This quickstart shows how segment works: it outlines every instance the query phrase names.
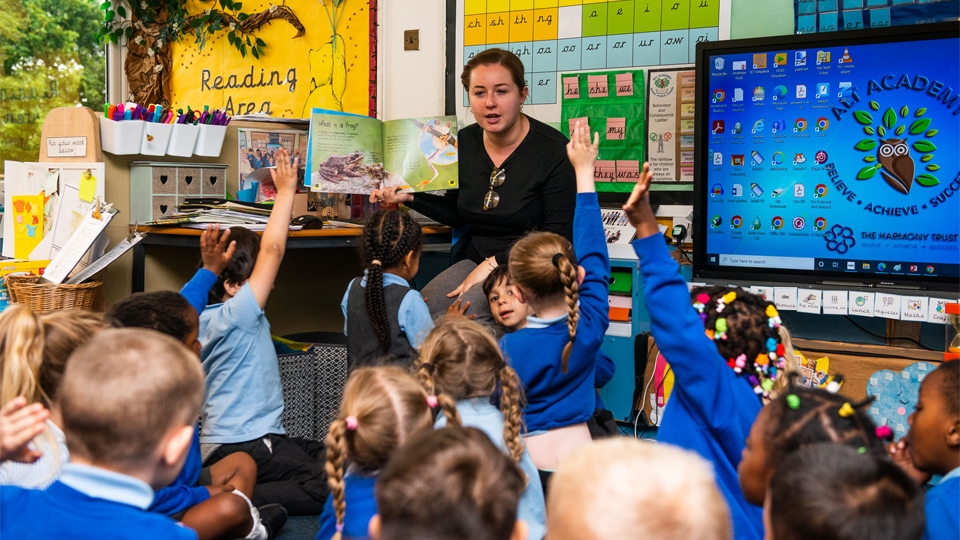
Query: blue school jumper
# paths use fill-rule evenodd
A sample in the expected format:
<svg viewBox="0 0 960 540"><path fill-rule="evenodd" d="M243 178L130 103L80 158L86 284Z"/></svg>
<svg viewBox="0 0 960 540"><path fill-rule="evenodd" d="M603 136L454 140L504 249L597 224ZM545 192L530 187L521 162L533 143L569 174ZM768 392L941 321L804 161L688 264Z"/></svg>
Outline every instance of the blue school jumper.
<svg viewBox="0 0 960 540"><path fill-rule="evenodd" d="M726 499L731 511L735 538L739 540L761 540L764 536L761 508L746 502L740 487L737 470L748 433L761 407L761 401L744 378L736 374L718 354L715 344L705 335L703 325L691 302L687 286L679 272L679 266L669 255L662 234L655 235L632 242L639 259L645 301L651 320L651 333L675 375L674 388L665 409L657 440L696 452L713 464L718 486Z"/></svg>
<svg viewBox="0 0 960 540"><path fill-rule="evenodd" d="M960 536L960 468L956 468L943 477L938 485L928 491L925 498L925 512L926 524L922 540L957 540Z"/></svg>
<svg viewBox="0 0 960 540"><path fill-rule="evenodd" d="M344 478L344 498L345 504L343 540L368 538L368 525L371 518L377 513L377 509L374 494L377 476L365 476L348 472ZM315 540L329 540L336 533L336 517L331 493L327 498L319 519L319 530Z"/></svg>
<svg viewBox="0 0 960 540"><path fill-rule="evenodd" d="M562 352L569 338L566 316L550 319L528 318L527 326L500 339L500 347L523 383L527 399L524 420L529 433L538 432L583 423L592 418L595 409L596 395L594 386L596 357L609 324L608 292L610 271L609 260L596 193L578 193L574 218L574 248L585 271L585 278L579 289L579 319L576 337L568 362L568 373L562 373Z"/></svg>
<svg viewBox="0 0 960 540"><path fill-rule="evenodd" d="M42 491L0 486L0 538L15 538L95 540L106 538L122 540L141 540L154 538L196 540L196 533L165 516L145 511L153 496L153 490L145 482L128 476L98 468L68 463L64 465L61 478Z"/></svg>

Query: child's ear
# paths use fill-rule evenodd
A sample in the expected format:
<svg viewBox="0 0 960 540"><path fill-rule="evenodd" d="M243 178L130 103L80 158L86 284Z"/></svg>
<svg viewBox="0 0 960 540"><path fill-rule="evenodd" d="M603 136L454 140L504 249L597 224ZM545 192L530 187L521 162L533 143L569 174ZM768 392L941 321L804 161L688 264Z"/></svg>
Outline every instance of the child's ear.
<svg viewBox="0 0 960 540"><path fill-rule="evenodd" d="M243 284L238 284L232 281L225 281L223 286L226 293L229 297L235 296L239 291Z"/></svg>
<svg viewBox="0 0 960 540"><path fill-rule="evenodd" d="M585 270L582 266L578 266L577 269L577 274L578 284L581 286L585 278Z"/></svg>
<svg viewBox="0 0 960 540"><path fill-rule="evenodd" d="M946 441L949 447L957 449L956 448L960 447L960 417L954 419L946 435Z"/></svg>
<svg viewBox="0 0 960 540"><path fill-rule="evenodd" d="M412 266L414 259L417 255L416 250L411 250L404 256L401 262L404 268L408 268Z"/></svg>
<svg viewBox="0 0 960 540"><path fill-rule="evenodd" d="M517 519L512 533L509 540L526 540L528 537L528 526L526 522L520 519Z"/></svg>
<svg viewBox="0 0 960 540"><path fill-rule="evenodd" d="M164 438L161 456L164 464L168 467L173 467L179 464L189 448L194 433L195 427L191 425L186 425L178 428L173 428L168 436Z"/></svg>
<svg viewBox="0 0 960 540"><path fill-rule="evenodd" d="M379 540L380 538L381 520L379 514L375 514L370 520L368 527L368 534L372 540Z"/></svg>

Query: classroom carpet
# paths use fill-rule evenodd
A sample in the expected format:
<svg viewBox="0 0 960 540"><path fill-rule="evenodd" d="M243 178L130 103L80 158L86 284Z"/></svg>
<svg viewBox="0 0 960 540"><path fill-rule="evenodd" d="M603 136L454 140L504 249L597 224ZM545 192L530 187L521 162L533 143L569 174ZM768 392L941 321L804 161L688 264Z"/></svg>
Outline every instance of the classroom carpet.
<svg viewBox="0 0 960 540"><path fill-rule="evenodd" d="M284 526L276 537L276 540L314 540L319 530L319 516L290 516Z"/></svg>

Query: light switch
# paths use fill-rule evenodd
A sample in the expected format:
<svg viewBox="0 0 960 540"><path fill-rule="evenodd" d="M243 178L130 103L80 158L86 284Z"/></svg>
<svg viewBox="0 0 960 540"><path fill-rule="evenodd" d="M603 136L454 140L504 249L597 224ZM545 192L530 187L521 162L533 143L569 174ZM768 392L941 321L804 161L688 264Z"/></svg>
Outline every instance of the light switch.
<svg viewBox="0 0 960 540"><path fill-rule="evenodd" d="M404 50L419 50L419 32L418 28L413 30L408 30L404 31Z"/></svg>

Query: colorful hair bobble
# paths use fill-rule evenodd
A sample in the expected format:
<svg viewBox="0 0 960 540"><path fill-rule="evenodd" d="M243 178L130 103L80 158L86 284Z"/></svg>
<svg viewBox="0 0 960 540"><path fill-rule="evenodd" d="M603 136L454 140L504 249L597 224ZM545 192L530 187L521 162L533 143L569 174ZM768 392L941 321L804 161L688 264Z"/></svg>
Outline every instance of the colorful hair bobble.
<svg viewBox="0 0 960 540"><path fill-rule="evenodd" d="M726 340L727 336L726 332L728 328L727 323L725 318L718 318L715 323L715 327L716 331L714 339Z"/></svg>
<svg viewBox="0 0 960 540"><path fill-rule="evenodd" d="M351 414L344 419L346 426L347 430L352 431L356 430L358 426L358 421L356 417Z"/></svg>
<svg viewBox="0 0 960 540"><path fill-rule="evenodd" d="M734 362L734 371L739 374L746 366L747 358L745 354L740 354Z"/></svg>
<svg viewBox="0 0 960 540"><path fill-rule="evenodd" d="M790 394L786 396L786 403L789 409L794 410L799 410L800 404L800 398L795 394Z"/></svg>
<svg viewBox="0 0 960 540"><path fill-rule="evenodd" d="M846 418L850 417L854 415L855 411L849 402L845 402L841 407L838 412L840 417Z"/></svg>
<svg viewBox="0 0 960 540"><path fill-rule="evenodd" d="M786 355L786 350L783 344L779 343L780 344L777 344L775 352L778 357L782 357Z"/></svg>
<svg viewBox="0 0 960 540"><path fill-rule="evenodd" d="M335 528L337 533L338 533L342 534L344 530L344 523L337 523Z"/></svg>
<svg viewBox="0 0 960 540"><path fill-rule="evenodd" d="M882 426L878 426L875 431L877 438L885 440L893 439L893 432L889 426L884 425Z"/></svg>
<svg viewBox="0 0 960 540"><path fill-rule="evenodd" d="M768 318L768 326L771 328L775 328L779 327L782 322L778 312L774 305L771 304L766 307L765 313Z"/></svg>
<svg viewBox="0 0 960 540"><path fill-rule="evenodd" d="M729 291L721 297L721 300L726 304L732 303L737 297L737 293L734 291Z"/></svg>
<svg viewBox="0 0 960 540"><path fill-rule="evenodd" d="M428 395L427 398L427 403L431 409L435 409L438 405L438 399L436 395Z"/></svg>
<svg viewBox="0 0 960 540"><path fill-rule="evenodd" d="M706 293L699 293L696 299L697 303L705 305L705 304L709 302L710 298Z"/></svg>
<svg viewBox="0 0 960 540"><path fill-rule="evenodd" d="M829 393L835 394L837 393L840 387L840 383L835 380L831 380L833 381L828 382L825 388Z"/></svg>
<svg viewBox="0 0 960 540"><path fill-rule="evenodd" d="M762 381L761 386L765 393L770 392L773 388L774 382L771 378L767 378Z"/></svg>
<svg viewBox="0 0 960 540"><path fill-rule="evenodd" d="M771 337L769 337L765 342L767 350L770 352L777 352L777 346L778 344L775 338Z"/></svg>
<svg viewBox="0 0 960 540"><path fill-rule="evenodd" d="M715 331L712 329L705 329L705 334L709 339L714 340L715 338Z"/></svg>
<svg viewBox="0 0 960 540"><path fill-rule="evenodd" d="M381 266L382 264L380 260L375 259L371 261L371 266Z"/></svg>
<svg viewBox="0 0 960 540"><path fill-rule="evenodd" d="M858 448L857 451L860 454L864 454L867 452L867 448L862 446Z"/></svg>

